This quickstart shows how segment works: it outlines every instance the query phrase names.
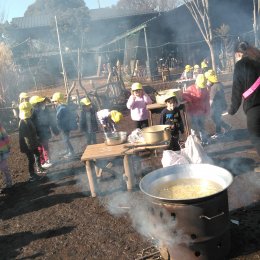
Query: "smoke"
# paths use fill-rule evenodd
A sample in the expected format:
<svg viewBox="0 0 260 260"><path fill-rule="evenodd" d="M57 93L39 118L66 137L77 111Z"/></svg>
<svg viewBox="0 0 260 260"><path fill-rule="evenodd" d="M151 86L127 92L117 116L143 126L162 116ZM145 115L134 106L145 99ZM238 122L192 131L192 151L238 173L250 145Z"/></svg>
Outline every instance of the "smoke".
<svg viewBox="0 0 260 260"><path fill-rule="evenodd" d="M251 173L247 174L241 175L235 177L233 183L228 190L229 200L229 209L232 210L243 207L247 206L256 202L259 201L260 197L260 179L259 174L255 173Z"/></svg>
<svg viewBox="0 0 260 260"><path fill-rule="evenodd" d="M176 228L177 221L171 216L169 212L161 206L158 206L145 199L137 194L135 195L128 193L118 193L109 200L106 205L110 213L114 215L119 216L123 214L128 214L132 222L133 227L137 230L140 234L149 239L153 239L153 240L158 247L165 246L169 248L177 244L188 244L189 240L188 236L181 231Z"/></svg>

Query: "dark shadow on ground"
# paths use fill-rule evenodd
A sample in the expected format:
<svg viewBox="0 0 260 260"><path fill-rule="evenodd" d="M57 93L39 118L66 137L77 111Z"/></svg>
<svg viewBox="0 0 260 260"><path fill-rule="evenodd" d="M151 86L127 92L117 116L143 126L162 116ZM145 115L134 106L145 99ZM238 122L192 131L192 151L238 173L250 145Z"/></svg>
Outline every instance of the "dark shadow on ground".
<svg viewBox="0 0 260 260"><path fill-rule="evenodd" d="M54 237L66 234L71 232L75 227L73 226L65 226L65 227L54 229L49 230L38 233L26 232L17 233L8 235L4 235L0 236L0 245L1 259L16 259L19 255L19 251L22 247L26 246L32 242L32 241ZM40 257L44 255L44 252L38 252L33 255L25 258L18 258L21 259L32 259Z"/></svg>
<svg viewBox="0 0 260 260"><path fill-rule="evenodd" d="M234 175L238 175L245 174L249 172L254 170L255 165L255 161L253 159L249 158L235 157L237 158L233 158L217 159L213 158L214 164L216 165L224 168L231 172Z"/></svg>
<svg viewBox="0 0 260 260"><path fill-rule="evenodd" d="M58 170L41 180L30 183L30 182L19 183L14 186L5 196L0 198L1 205L0 208L0 219L9 219L13 217L25 214L31 212L50 207L57 204L64 203L69 203L75 199L85 197L91 195L88 193L77 192L70 194L56 194L52 195L57 187L72 185L77 184L76 180L72 179L74 176L82 173L83 167L71 167L73 168L62 170ZM68 181L64 179L69 178Z"/></svg>
<svg viewBox="0 0 260 260"><path fill-rule="evenodd" d="M247 255L256 252L260 249L260 209L260 203L258 202L257 204L253 204L247 207L241 208L230 212L230 219L235 219L233 220L239 221L239 225L231 223L230 225L231 237L231 244L230 257L232 258L243 255Z"/></svg>
<svg viewBox="0 0 260 260"><path fill-rule="evenodd" d="M6 220L18 216L43 209L46 208L51 207L55 205L65 203L69 203L76 199L86 197L86 195L81 192L75 192L77 193L67 194L61 194L51 195L51 196L47 194L38 198L34 198L30 199L31 198L27 197L27 200L23 200L23 202L17 203L12 207L8 207L8 203L5 202L1 207L0 219Z"/></svg>

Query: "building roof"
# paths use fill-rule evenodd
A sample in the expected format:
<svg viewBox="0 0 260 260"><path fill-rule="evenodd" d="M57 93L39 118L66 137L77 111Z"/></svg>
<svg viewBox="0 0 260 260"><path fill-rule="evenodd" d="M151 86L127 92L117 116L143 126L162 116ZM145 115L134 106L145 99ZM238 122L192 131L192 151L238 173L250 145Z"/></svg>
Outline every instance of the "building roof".
<svg viewBox="0 0 260 260"><path fill-rule="evenodd" d="M94 21L111 19L115 18L132 16L139 15L150 14L155 13L153 14L159 13L155 11L143 12L127 10L120 10L113 8L101 8L99 9L95 9L89 10L90 17L91 21ZM12 25L20 29L25 29L39 27L43 27L50 26L52 21L55 18L51 15L39 15L37 16L29 16L13 18L11 22Z"/></svg>

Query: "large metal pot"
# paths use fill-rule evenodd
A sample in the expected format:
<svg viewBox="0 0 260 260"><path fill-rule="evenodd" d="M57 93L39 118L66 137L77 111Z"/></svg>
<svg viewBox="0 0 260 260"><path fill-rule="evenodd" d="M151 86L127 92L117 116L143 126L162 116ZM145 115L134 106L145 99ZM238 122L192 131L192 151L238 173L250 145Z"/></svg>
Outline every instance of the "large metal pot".
<svg viewBox="0 0 260 260"><path fill-rule="evenodd" d="M168 125L156 125L148 127L142 129L142 134L146 144L153 144L169 141L171 137L171 132L169 127L171 127Z"/></svg>
<svg viewBox="0 0 260 260"><path fill-rule="evenodd" d="M216 166L208 164L184 164L182 165L176 165L163 168L154 171L146 175L140 182L140 189L146 194L150 197L163 201L168 201L176 203L183 203L189 202L193 203L200 200L205 199L205 197L201 198L195 198L180 200L176 200L167 198L163 198L158 195L158 187L162 187L168 183L177 180L179 182L183 179L190 179L191 182L195 180L206 180L214 182L221 186L222 188L221 192L229 187L233 180L232 174L223 168ZM213 194L209 197L216 195L217 194Z"/></svg>
<svg viewBox="0 0 260 260"><path fill-rule="evenodd" d="M218 260L226 259L230 248L229 215L227 189L232 182L233 178L231 174L225 169L213 165L205 164L188 164L186 165L176 165L163 168L152 172L147 175L141 180L140 185L141 190L150 198L151 203L148 209L150 214L149 221L156 227L164 224L169 217L175 221L175 225L169 231L172 236L172 241L175 241L177 231L183 232L189 241L186 243L179 243L169 242L160 237L159 231L157 239L159 239L166 259L183 260L181 259L198 260ZM205 184L209 181L217 183L223 189L208 196L191 198L183 200L176 200L158 196L158 188L173 182L180 182L188 179L191 183L200 180Z"/></svg>

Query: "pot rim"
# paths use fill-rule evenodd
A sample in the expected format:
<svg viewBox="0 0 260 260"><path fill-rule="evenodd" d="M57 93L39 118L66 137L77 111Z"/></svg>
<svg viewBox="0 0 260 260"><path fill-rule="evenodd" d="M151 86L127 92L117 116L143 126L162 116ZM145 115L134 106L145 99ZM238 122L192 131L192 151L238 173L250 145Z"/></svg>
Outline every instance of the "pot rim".
<svg viewBox="0 0 260 260"><path fill-rule="evenodd" d="M151 172L142 178L139 184L140 190L149 197L156 200L174 202L178 203L187 202L194 202L207 199L217 195L228 189L228 187L232 184L233 180L233 176L229 171L224 168L217 166L209 164L181 164L179 165L175 165L162 168ZM205 179L214 181L218 183L218 184L222 186L222 190L216 193L206 196L193 198L179 199L173 199L156 196L155 194L152 194L152 189L155 187L154 182L158 182L159 179L166 178L167 180L167 176L171 176L173 173L177 176L182 176L183 179L188 177L183 175L183 171L196 171L202 170L203 167L205 172L208 169L212 171L207 174L212 174L213 170L215 170L219 173L214 173L219 179L223 178L221 183L217 182L217 181L210 178L205 178ZM190 178L193 179L202 179L198 173L198 178ZM206 173L201 174L206 175ZM176 179L181 179L180 177Z"/></svg>
<svg viewBox="0 0 260 260"><path fill-rule="evenodd" d="M153 125L155 126L150 126L142 129L142 133L158 133L163 132L169 129L170 125ZM161 127L162 129L156 131L151 129L153 129L153 128L157 129L155 128L159 128Z"/></svg>

